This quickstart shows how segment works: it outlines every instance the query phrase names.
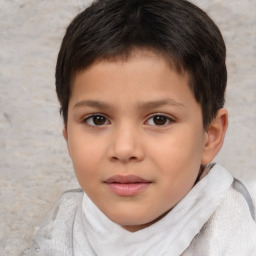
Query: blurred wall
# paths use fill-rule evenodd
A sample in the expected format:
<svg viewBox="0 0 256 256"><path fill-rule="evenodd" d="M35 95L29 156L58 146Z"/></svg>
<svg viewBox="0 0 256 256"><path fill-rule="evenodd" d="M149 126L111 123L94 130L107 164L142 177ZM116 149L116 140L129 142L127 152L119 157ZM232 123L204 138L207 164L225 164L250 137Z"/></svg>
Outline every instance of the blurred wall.
<svg viewBox="0 0 256 256"><path fill-rule="evenodd" d="M63 191L78 186L61 132L62 124L58 110L59 106L56 98L54 84L54 72L57 53L66 27L73 17L87 5L89 1L75 0L36 0L0 0L0 221L0 255L19 255L22 249L26 247L33 235L33 230ZM217 159L222 164L240 178L249 184L256 179L255 167L256 161L256 1L248 0L194 0L194 2L208 12L218 25L223 33L228 49L227 63L229 76L226 103L230 116L230 124L225 143Z"/></svg>

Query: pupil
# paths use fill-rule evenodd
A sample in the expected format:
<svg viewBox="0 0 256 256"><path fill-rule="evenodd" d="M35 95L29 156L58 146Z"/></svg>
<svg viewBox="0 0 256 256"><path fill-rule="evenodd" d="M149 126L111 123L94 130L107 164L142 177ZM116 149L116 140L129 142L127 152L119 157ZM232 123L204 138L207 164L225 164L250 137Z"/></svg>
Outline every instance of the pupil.
<svg viewBox="0 0 256 256"><path fill-rule="evenodd" d="M167 118L163 116L156 116L152 119L154 119L154 123L157 125L165 125L167 120Z"/></svg>
<svg viewBox="0 0 256 256"><path fill-rule="evenodd" d="M103 125L105 122L105 117L101 116L94 116L93 119L94 124L97 125Z"/></svg>

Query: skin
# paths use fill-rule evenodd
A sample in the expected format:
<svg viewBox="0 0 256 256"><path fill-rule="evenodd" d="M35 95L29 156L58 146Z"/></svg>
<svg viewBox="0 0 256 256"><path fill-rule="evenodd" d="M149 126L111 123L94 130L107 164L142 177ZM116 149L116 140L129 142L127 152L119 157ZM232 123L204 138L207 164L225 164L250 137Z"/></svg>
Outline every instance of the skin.
<svg viewBox="0 0 256 256"><path fill-rule="evenodd" d="M202 111L188 85L188 78L186 74L182 76L176 73L162 56L150 51L140 51L135 53L127 60L118 59L113 61L98 61L85 70L79 72L75 75L69 104L67 125L63 130L76 175L81 186L98 208L111 220L132 232L145 228L160 219L176 205L192 188L198 175L201 164L206 164L210 162L221 148L227 126L227 111L223 109L219 110L216 117L206 131L203 127ZM123 196L116 193L106 184L106 180L116 175L122 176L135 175L149 182L143 189L134 195ZM96 113L97 117L91 117Z"/></svg>

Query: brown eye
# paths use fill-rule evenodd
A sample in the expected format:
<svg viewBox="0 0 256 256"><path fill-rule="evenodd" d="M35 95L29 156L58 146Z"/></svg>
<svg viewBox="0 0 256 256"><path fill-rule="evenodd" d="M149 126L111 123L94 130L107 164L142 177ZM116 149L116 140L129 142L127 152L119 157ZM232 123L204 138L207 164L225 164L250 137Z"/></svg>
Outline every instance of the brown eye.
<svg viewBox="0 0 256 256"><path fill-rule="evenodd" d="M156 126L164 126L169 124L169 123L173 121L172 119L164 115L155 115L148 119L146 123L149 125Z"/></svg>
<svg viewBox="0 0 256 256"><path fill-rule="evenodd" d="M155 116L154 118L153 116L153 121L155 125L165 125L168 121L167 117L163 116Z"/></svg>
<svg viewBox="0 0 256 256"><path fill-rule="evenodd" d="M105 117L101 115L94 115L92 116L91 116L85 119L85 121L88 125L93 126L102 126L108 124L109 124L109 122L106 117Z"/></svg>
<svg viewBox="0 0 256 256"><path fill-rule="evenodd" d="M105 124L106 120L106 118L102 116L94 116L93 119L93 123L96 125L101 125Z"/></svg>

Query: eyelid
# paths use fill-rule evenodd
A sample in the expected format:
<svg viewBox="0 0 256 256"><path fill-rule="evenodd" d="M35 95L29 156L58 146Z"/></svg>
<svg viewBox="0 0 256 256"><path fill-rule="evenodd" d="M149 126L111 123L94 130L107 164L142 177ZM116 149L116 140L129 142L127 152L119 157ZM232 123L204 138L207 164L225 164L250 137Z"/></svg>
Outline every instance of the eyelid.
<svg viewBox="0 0 256 256"><path fill-rule="evenodd" d="M89 126L95 128L93 127L97 127L97 128L105 126L110 124L111 123L108 117L105 115L101 113L92 113L94 114L89 114L82 118L82 123L84 123ZM97 116L101 116L105 118L107 122L107 124L99 125L93 125L88 123L88 121L91 117L92 118Z"/></svg>
<svg viewBox="0 0 256 256"><path fill-rule="evenodd" d="M154 124L150 126L165 127L169 125L169 124L175 122L175 118L167 114L161 113L155 113L150 115L149 115L144 123L146 123L152 118L157 117L155 116L160 116L164 117L168 119L168 123L163 125L154 125Z"/></svg>

